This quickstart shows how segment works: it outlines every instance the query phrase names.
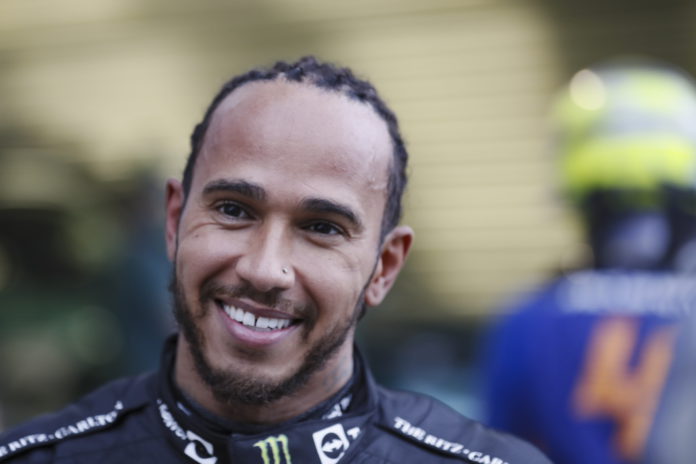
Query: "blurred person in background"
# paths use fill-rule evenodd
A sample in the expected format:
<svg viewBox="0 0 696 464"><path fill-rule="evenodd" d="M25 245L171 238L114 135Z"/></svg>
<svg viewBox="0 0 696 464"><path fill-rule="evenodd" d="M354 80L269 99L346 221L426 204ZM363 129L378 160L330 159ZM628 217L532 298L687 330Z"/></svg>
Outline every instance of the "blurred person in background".
<svg viewBox="0 0 696 464"><path fill-rule="evenodd" d="M531 440L559 464L632 463L640 459L673 355L675 332L679 321L696 306L696 288L692 274L696 265L696 208L693 200L696 186L696 92L690 76L670 66L637 59L612 61L578 72L557 100L554 112L561 183L582 221L593 260L587 268L563 274L511 307L491 333L486 360L486 405L489 424Z"/></svg>
<svg viewBox="0 0 696 464"><path fill-rule="evenodd" d="M692 316L684 325L680 332L671 368L647 442L642 464L692 464L696 455L696 442L693 437L696 429L696 401L694 401L696 393L696 317Z"/></svg>
<svg viewBox="0 0 696 464"><path fill-rule="evenodd" d="M194 462L205 464L233 462L269 464L359 462L410 462L549 463L540 452L519 439L487 429L428 396L391 391L376 385L353 342L356 324L368 307L381 303L403 267L413 239L412 229L399 225L402 193L406 183L407 154L396 119L369 82L357 79L350 70L319 62L309 56L291 64L280 62L268 69L254 69L229 81L217 94L191 138L192 149L181 181L169 180L166 195L166 245L173 268L171 287L179 332L166 341L159 372L113 381L60 412L39 418L0 436L0 462Z"/></svg>

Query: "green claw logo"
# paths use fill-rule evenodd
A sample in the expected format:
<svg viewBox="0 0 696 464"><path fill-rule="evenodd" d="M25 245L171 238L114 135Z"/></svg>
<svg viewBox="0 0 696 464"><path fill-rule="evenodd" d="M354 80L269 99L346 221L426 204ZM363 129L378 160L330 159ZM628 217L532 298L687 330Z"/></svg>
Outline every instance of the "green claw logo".
<svg viewBox="0 0 696 464"><path fill-rule="evenodd" d="M263 460L263 464L292 464L291 457L289 451L289 441L286 435L282 434L277 436L270 436L255 443L253 446L258 447L261 451L261 456Z"/></svg>

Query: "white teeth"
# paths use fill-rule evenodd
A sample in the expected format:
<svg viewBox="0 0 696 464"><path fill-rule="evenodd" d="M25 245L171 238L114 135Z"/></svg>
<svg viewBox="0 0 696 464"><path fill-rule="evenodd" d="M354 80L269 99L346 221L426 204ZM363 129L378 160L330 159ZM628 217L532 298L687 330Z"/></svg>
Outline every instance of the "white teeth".
<svg viewBox="0 0 696 464"><path fill-rule="evenodd" d="M250 313L245 313L244 316L242 323L245 325L250 326L255 326L256 319L254 315Z"/></svg>
<svg viewBox="0 0 696 464"><path fill-rule="evenodd" d="M224 305L223 307L226 314L232 319L246 326L269 330L278 329L284 329L290 325L290 319L285 319L262 317L257 318L251 313L232 306Z"/></svg>

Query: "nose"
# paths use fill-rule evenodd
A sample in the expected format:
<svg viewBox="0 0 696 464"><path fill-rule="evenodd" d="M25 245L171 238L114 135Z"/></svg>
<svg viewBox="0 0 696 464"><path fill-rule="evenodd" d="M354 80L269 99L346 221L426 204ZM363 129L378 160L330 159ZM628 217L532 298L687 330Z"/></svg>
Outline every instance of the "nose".
<svg viewBox="0 0 696 464"><path fill-rule="evenodd" d="M269 224L263 226L251 234L247 247L237 261L236 270L238 276L259 291L267 292L273 290L282 290L290 288L294 281L294 272L290 258L290 241L284 237L283 227L279 225Z"/></svg>

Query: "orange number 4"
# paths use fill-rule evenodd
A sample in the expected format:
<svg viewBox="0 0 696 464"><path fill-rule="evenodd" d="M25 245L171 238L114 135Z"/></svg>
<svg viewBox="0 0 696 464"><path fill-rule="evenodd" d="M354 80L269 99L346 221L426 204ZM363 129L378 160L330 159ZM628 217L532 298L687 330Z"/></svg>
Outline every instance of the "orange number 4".
<svg viewBox="0 0 696 464"><path fill-rule="evenodd" d="M672 359L675 340L676 327L661 327L650 334L638 356L638 362L635 367L629 366L637 341L639 320L623 317L614 317L601 321L592 334L587 357L573 400L574 411L584 418L611 417L617 425L614 441L615 448L620 457L631 460L639 458L643 451Z"/></svg>

